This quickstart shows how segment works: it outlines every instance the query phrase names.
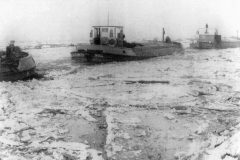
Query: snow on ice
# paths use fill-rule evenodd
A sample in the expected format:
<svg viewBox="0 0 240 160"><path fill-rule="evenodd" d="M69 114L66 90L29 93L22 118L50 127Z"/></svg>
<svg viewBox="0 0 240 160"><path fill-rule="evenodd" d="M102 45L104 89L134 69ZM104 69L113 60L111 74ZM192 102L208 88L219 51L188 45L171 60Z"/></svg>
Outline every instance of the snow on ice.
<svg viewBox="0 0 240 160"><path fill-rule="evenodd" d="M113 62L101 64L88 64L72 60L70 54L72 48L68 47L55 48L31 49L29 51L37 61L39 70L45 72L45 78L14 82L0 82L0 158L6 160L17 160L34 159L38 160L91 159L128 159L187 159L191 160L200 159L238 159L240 155L239 144L239 116L240 90L239 86L240 74L240 49L211 50L196 51L187 48L184 54L178 54L141 61L123 62ZM160 83L150 83L154 81Z"/></svg>

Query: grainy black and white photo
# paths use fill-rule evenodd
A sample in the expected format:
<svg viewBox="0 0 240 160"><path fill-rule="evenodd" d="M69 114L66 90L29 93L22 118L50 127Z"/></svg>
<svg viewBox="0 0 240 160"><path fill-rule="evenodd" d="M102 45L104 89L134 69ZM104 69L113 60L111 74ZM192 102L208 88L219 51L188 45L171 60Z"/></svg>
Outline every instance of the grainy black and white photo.
<svg viewBox="0 0 240 160"><path fill-rule="evenodd" d="M240 160L240 155L240 0L234 0L0 0L0 160Z"/></svg>

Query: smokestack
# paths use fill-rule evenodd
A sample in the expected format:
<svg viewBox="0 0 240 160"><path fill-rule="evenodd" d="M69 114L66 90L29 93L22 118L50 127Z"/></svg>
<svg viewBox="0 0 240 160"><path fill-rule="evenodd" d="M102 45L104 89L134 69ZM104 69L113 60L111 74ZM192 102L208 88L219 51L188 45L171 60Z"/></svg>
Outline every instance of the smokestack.
<svg viewBox="0 0 240 160"><path fill-rule="evenodd" d="M208 31L208 24L206 24L206 30L205 32L207 35Z"/></svg>
<svg viewBox="0 0 240 160"><path fill-rule="evenodd" d="M162 35L162 39L163 43L165 38L164 37L165 35L165 31L163 27Z"/></svg>

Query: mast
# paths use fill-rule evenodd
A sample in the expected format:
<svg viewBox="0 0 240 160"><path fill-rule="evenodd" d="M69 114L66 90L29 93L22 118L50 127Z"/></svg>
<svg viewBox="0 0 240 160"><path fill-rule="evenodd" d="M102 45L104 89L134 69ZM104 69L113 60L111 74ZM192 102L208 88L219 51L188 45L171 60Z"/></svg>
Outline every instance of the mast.
<svg viewBox="0 0 240 160"><path fill-rule="evenodd" d="M165 30L163 27L162 34L162 41L164 42Z"/></svg>
<svg viewBox="0 0 240 160"><path fill-rule="evenodd" d="M109 7L108 9L108 13L107 22L108 27L109 25Z"/></svg>

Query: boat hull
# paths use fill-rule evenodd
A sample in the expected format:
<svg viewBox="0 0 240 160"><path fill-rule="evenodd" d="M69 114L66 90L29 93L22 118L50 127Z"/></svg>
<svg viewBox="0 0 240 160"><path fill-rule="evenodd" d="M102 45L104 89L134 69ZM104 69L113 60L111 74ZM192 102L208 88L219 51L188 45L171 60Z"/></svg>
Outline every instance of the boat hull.
<svg viewBox="0 0 240 160"><path fill-rule="evenodd" d="M20 58L16 65L14 64L5 60L0 61L0 81L14 81L21 80L33 77L35 75L36 75L35 71L36 65L34 60L31 55L27 54L27 56Z"/></svg>
<svg viewBox="0 0 240 160"><path fill-rule="evenodd" d="M220 49L235 48L239 48L240 46L240 41L222 41L221 43L217 43L201 42L191 43L190 46L190 48L197 49Z"/></svg>
<svg viewBox="0 0 240 160"><path fill-rule="evenodd" d="M81 45L77 46L76 51L72 52L71 54L72 58L83 58L88 61L93 61L97 59L101 59L107 61L118 61L135 60L139 60L156 57L161 56L170 55L174 53L175 52L179 52L184 50L180 44L169 43L171 44L163 43L155 43L153 44L145 44L141 46L137 46L132 48L123 47L119 47L104 45Z"/></svg>
<svg viewBox="0 0 240 160"><path fill-rule="evenodd" d="M35 76L36 75L35 70L36 69L32 69L30 70L19 72L15 72L11 71L2 73L0 73L0 81L15 81L27 79Z"/></svg>

